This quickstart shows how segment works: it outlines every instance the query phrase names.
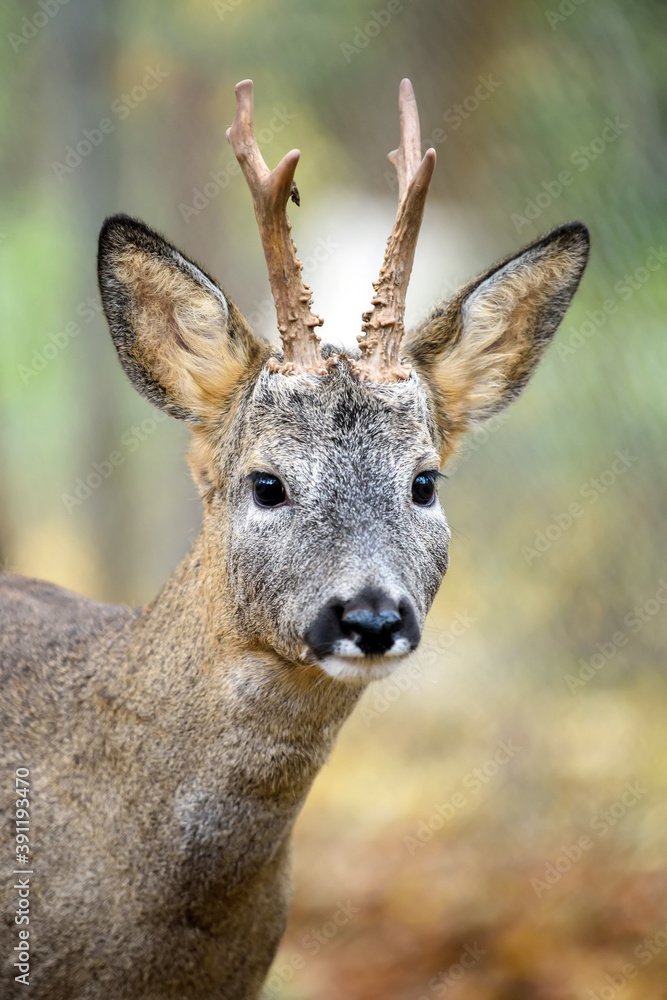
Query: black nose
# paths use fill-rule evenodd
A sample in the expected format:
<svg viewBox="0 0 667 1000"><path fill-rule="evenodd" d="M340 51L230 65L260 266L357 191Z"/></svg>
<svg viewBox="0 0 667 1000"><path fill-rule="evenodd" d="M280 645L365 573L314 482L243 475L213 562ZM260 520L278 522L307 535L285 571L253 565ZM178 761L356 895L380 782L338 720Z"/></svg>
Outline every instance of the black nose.
<svg viewBox="0 0 667 1000"><path fill-rule="evenodd" d="M372 600L360 596L343 606L340 618L341 631L344 637L353 640L365 655L379 655L388 651L394 643L395 636L400 628L402 617L396 604L388 598Z"/></svg>
<svg viewBox="0 0 667 1000"><path fill-rule="evenodd" d="M406 600L397 602L379 589L366 588L347 602L332 600L321 611L306 635L307 642L319 657L332 654L352 656L358 655L377 656L386 654L402 639L398 652L407 652L416 647L420 638L419 627L411 603Z"/></svg>

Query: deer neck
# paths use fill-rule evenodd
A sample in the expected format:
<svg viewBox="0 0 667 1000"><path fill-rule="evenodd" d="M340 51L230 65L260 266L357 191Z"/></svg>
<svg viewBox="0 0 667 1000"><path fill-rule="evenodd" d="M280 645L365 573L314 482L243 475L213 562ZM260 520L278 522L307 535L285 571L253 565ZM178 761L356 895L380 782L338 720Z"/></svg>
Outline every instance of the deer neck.
<svg viewBox="0 0 667 1000"><path fill-rule="evenodd" d="M171 801L166 839L180 851L192 872L192 859L202 852L207 858L205 883L226 894L241 882L252 879L287 841L294 820L316 774L330 754L337 733L361 694L361 688L335 681L317 669L291 664L272 651L245 646L227 625L219 610L230 598L210 564L204 539L200 537L158 597L128 627L104 673L104 696L122 731L119 742L132 748L131 768L139 775L151 775L151 785ZM143 730L143 738L132 738L133 725ZM194 892L196 879L188 882Z"/></svg>

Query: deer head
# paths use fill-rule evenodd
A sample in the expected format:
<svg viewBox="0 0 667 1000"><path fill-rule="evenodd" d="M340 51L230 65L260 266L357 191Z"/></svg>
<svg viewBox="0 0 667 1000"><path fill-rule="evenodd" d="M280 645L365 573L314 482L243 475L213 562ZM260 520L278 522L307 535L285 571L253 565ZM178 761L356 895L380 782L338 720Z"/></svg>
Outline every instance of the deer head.
<svg viewBox="0 0 667 1000"><path fill-rule="evenodd" d="M107 219L100 235L99 272L102 300L121 363L138 390L155 405L192 425L190 464L204 502L205 565L201 566L202 600L209 604L211 629L242 644L273 650L289 662L324 670L336 678L361 682L385 675L396 661L416 647L425 617L447 568L450 531L436 492L438 472L466 429L503 409L526 385L563 317L586 265L589 243L587 230L580 222L562 226L475 279L404 337L405 296L435 154L431 149L421 158L417 109L408 80L400 88L401 143L392 158L399 177L399 208L369 312L365 314L358 353L320 345L308 288L303 283L285 209L290 197L299 200L293 181L299 150L290 151L272 172L263 161L253 135L251 81L238 84L236 115L228 135L251 191L276 307L282 352L255 336L241 314L210 276L146 226L123 215Z"/></svg>

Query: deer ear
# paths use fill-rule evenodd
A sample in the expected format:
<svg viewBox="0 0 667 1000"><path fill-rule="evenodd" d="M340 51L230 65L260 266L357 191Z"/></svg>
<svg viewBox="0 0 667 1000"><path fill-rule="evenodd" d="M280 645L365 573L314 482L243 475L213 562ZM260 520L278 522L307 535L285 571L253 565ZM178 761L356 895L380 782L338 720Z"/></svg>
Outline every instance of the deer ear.
<svg viewBox="0 0 667 1000"><path fill-rule="evenodd" d="M206 274L142 222L118 214L105 221L99 237L98 273L102 302L114 343L124 370L139 392L152 403L175 417L198 423L221 408L239 381L259 364L264 353L262 343L255 338L241 313Z"/></svg>
<svg viewBox="0 0 667 1000"><path fill-rule="evenodd" d="M403 355L412 362L431 390L447 455L459 433L500 411L519 395L536 368L563 317L582 276L589 254L589 233L582 223L572 223L558 228L465 286L449 303L436 309L406 340Z"/></svg>

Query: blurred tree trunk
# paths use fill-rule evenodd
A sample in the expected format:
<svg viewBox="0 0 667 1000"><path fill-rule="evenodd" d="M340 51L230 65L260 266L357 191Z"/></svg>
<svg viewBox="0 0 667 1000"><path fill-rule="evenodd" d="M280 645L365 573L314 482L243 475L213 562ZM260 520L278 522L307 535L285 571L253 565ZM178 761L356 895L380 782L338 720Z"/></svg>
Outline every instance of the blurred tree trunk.
<svg viewBox="0 0 667 1000"><path fill-rule="evenodd" d="M49 26L47 70L43 78L49 83L45 103L50 110L52 149L63 149L84 139L83 130L96 130L102 117L110 117L109 96L115 93L114 71L117 53L118 0L86 0L85 4L62 8ZM102 220L115 203L118 174L118 146L116 134L104 135L104 140L61 181L64 213L80 242L76 252L78 273L72 282L71 317L76 320L78 305L91 296L98 302L95 260L97 237ZM117 446L123 429L112 354L102 318L84 324L77 356L80 362L77 384L79 455L71 480L92 470L94 462L102 463ZM127 520L127 497L125 469L121 465L79 509L106 579L102 583L107 598L119 600L126 593L131 566Z"/></svg>

